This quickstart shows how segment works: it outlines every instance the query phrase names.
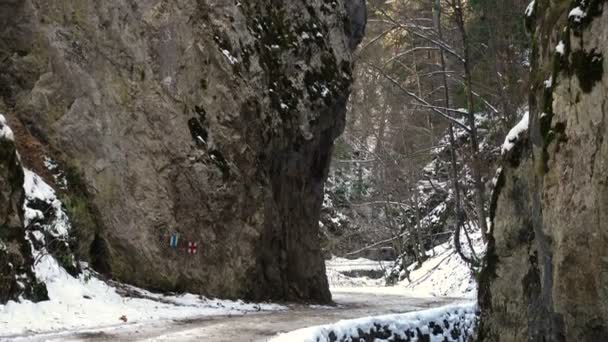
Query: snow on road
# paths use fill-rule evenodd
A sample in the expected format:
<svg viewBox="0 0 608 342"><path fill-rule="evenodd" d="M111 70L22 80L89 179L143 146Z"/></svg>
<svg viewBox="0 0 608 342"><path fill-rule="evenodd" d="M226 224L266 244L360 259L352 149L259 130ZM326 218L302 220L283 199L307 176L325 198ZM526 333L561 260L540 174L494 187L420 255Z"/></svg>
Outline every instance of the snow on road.
<svg viewBox="0 0 608 342"><path fill-rule="evenodd" d="M329 306L290 304L288 310L281 310L225 316L194 316L181 319L164 319L147 321L133 324L129 323L95 328L79 329L52 333L23 335L14 340L31 342L42 341L148 341L152 342L171 341L249 342L254 341L267 341L279 334L307 327L320 325L347 319L351 319L373 315L392 314L423 310L462 301L448 298L416 298L400 295L393 295L373 293L359 293L334 291L332 296L337 305Z"/></svg>
<svg viewBox="0 0 608 342"><path fill-rule="evenodd" d="M188 294L177 296L165 296L124 285L108 284L85 273L78 278L71 277L50 257L45 256L36 267L36 273L45 280L51 300L38 303L24 301L0 306L0 340L50 341L81 340L116 341L266 341L280 333L355 318L417 311L462 301L457 298L432 297L428 293L422 296L401 286L385 287L376 281L384 281L365 277L353 277L346 287L331 287L336 306L324 306L257 304L219 300L212 300ZM334 260L328 272L340 270L345 271L375 269L384 269L388 266L362 259L355 262L345 260ZM120 296L125 287L138 298ZM359 280L362 286L354 287ZM127 322L120 320L124 316Z"/></svg>
<svg viewBox="0 0 608 342"><path fill-rule="evenodd" d="M11 301L5 305L0 305L0 340L18 335L66 330L82 329L103 326L109 326L166 319L176 319L192 317L227 315L240 315L253 312L279 310L286 310L284 306L273 304L249 304L238 301L215 300L188 294L173 296L165 296L132 287L123 286L140 298L132 298L120 296L119 289L91 276L87 271L78 278L73 277L60 267L52 257L45 255L35 267L37 276L46 283L50 300L37 303L23 300L19 303Z"/></svg>

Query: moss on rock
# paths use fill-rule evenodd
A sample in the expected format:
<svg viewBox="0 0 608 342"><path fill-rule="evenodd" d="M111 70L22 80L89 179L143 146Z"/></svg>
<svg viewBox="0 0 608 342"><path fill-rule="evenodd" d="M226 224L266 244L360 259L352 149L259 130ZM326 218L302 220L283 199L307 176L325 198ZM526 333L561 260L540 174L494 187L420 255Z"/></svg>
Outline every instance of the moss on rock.
<svg viewBox="0 0 608 342"><path fill-rule="evenodd" d="M594 49L589 52L582 50L577 50L572 53L571 62L571 70L574 75L576 75L582 90L586 93L590 93L595 85L602 80L604 72L603 66L604 62L604 58L602 54L595 49Z"/></svg>

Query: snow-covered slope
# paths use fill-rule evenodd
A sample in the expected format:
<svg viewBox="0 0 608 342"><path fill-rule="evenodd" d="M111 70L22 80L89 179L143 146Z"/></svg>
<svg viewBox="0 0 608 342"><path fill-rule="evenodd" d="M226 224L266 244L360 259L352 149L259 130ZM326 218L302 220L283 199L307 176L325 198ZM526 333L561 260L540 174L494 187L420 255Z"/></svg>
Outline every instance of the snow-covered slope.
<svg viewBox="0 0 608 342"><path fill-rule="evenodd" d="M476 297L476 283L471 269L454 250L453 238L449 241L425 252L429 257L418 269L415 263L408 266L409 273L409 280L405 276L405 272L401 272L401 280L395 286L385 287L385 278L371 278L363 272L357 274L352 271L377 271L390 273L390 266L385 262L379 262L361 258L352 260L334 257L326 262L327 275L331 287L338 290L345 290L357 292L378 292L409 295L422 297L433 296L458 297ZM470 235L474 251L479 256L486 250L480 233L475 233ZM462 251L470 256L470 248L465 244ZM399 265L395 265L394 269L399 269ZM463 234L462 241L467 241Z"/></svg>
<svg viewBox="0 0 608 342"><path fill-rule="evenodd" d="M34 271L37 279L45 284L50 300L36 303L23 299L19 302L10 301L5 305L0 305L0 341L7 337L29 333L103 326L150 320L169 319L210 315L239 314L264 310L282 310L284 306L269 304L248 304L241 302L214 300L189 294L174 296L164 296L126 285L104 282L88 269L86 264L80 264L82 271L78 276L71 275L60 265L47 248L50 243L67 243L70 227L69 219L65 214L62 206L53 189L32 171L25 170L24 190L26 198L24 206L26 236L30 243L35 260ZM132 297L122 297L126 292Z"/></svg>
<svg viewBox="0 0 608 342"><path fill-rule="evenodd" d="M398 283L397 287L401 287L410 292L421 295L443 296L454 297L475 297L477 286L472 272L469 267L456 252L454 248L453 238L450 241L425 252L432 257L425 261L420 268L415 269L415 264L409 265L410 275L409 280L405 279ZM485 249L480 233L471 235L473 246L476 253L482 253ZM470 253L468 247L463 246L463 251L468 254Z"/></svg>
<svg viewBox="0 0 608 342"><path fill-rule="evenodd" d="M213 300L189 294L174 296L164 296L128 286L128 291L142 298L124 297L119 294L119 289L104 282L86 271L77 278L70 276L50 255L43 256L35 267L37 276L46 283L50 300L36 303L24 300L20 303L10 302L0 308L0 338L27 333L77 329L163 319L174 319L212 315L231 315L270 310L283 310L283 306L271 304L248 304L238 301Z"/></svg>

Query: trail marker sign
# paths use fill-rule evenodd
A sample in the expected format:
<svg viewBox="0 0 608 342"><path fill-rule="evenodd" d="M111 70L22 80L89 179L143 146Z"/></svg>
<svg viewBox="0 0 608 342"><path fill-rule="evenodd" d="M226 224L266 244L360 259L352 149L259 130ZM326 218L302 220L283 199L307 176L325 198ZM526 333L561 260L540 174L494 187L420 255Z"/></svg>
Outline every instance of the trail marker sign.
<svg viewBox="0 0 608 342"><path fill-rule="evenodd" d="M188 242L187 252L192 255L197 253L197 243L195 242Z"/></svg>
<svg viewBox="0 0 608 342"><path fill-rule="evenodd" d="M179 237L179 233L172 233L170 239L170 247L173 248L177 248Z"/></svg>

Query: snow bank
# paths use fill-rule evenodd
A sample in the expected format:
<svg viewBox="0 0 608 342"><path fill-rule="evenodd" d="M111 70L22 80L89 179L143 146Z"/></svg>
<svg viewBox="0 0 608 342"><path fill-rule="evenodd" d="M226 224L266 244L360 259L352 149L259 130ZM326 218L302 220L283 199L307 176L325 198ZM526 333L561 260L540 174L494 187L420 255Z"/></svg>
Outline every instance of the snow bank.
<svg viewBox="0 0 608 342"><path fill-rule="evenodd" d="M450 239L450 241L437 246L433 249L425 253L431 257L424 262L420 268L415 269L416 264L409 265L408 270L410 271L409 280L405 279L397 284L397 287L403 288L403 292L417 296L437 296L474 298L476 296L477 286L472 273L469 267L455 251L453 239ZM485 252L485 245L479 231L470 235L474 251L479 256ZM466 242L466 238L463 233L461 239L463 252L470 256L471 252Z"/></svg>
<svg viewBox="0 0 608 342"><path fill-rule="evenodd" d="M236 315L252 312L287 309L283 306L272 304L249 304L238 301L216 300L189 294L174 296L165 296L128 286L130 290L143 298L122 297L115 288L86 271L77 278L70 276L50 255L44 255L35 266L36 276L46 284L50 300L37 303L24 300L18 303L12 301L0 306L0 338L24 334L80 329L103 326L108 326L136 322L166 319L175 319L215 315Z"/></svg>
<svg viewBox="0 0 608 342"><path fill-rule="evenodd" d="M504 141L501 152L504 154L512 149L520 138L521 135L528 130L529 126L529 113L530 112L526 111L521 121L515 126L511 129Z"/></svg>
<svg viewBox="0 0 608 342"><path fill-rule="evenodd" d="M174 319L215 315L236 315L251 312L275 310L285 310L283 306L271 304L248 304L238 301L215 300L190 294L174 296L164 296L123 284L109 284L99 279L82 264L83 272L77 277L70 275L47 250L44 244L45 240L54 239L67 240L70 229L69 220L54 190L32 171L24 170L24 183L25 199L23 208L26 229L38 243L30 243L35 261L34 272L38 280L45 283L50 300L37 303L30 302L22 298L20 302L10 301L5 305L0 305L0 340L24 334L79 329L164 319ZM131 294L131 298L120 296L125 292Z"/></svg>
<svg viewBox="0 0 608 342"><path fill-rule="evenodd" d="M402 340L413 338L418 341L466 341L469 337L474 336L477 323L477 303L471 302L422 311L402 314L363 318L351 320L345 320L332 324L306 328L283 334L271 340L273 342L317 342L340 341L358 341L359 339L367 341L395 341L399 336Z"/></svg>
<svg viewBox="0 0 608 342"><path fill-rule="evenodd" d="M332 291L338 291L393 294L420 297L456 297L475 298L477 291L477 286L473 275L469 267L455 251L453 239L425 252L430 257L418 269L416 263L407 266L409 273L409 281L405 276L405 272L402 271L402 279L394 286L385 286L386 278L373 279L366 276L352 276L352 271L373 270L381 271L386 274L390 272L391 267L399 268L399 265L390 265L386 262L379 262L361 258L352 260L334 257L326 262L327 277ZM479 258L485 252L485 245L479 231L470 234L473 249ZM468 255L472 255L464 232L461 237L463 252Z"/></svg>

